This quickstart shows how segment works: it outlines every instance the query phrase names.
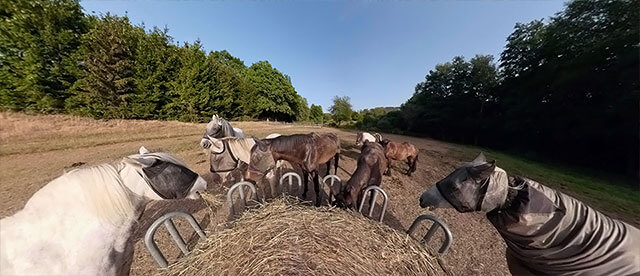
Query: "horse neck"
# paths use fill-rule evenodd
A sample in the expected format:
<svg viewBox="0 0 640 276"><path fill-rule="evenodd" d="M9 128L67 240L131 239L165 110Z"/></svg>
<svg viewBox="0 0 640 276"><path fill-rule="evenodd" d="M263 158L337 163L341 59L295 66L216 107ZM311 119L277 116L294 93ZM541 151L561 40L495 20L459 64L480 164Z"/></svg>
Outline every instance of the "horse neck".
<svg viewBox="0 0 640 276"><path fill-rule="evenodd" d="M345 186L346 191L350 193L356 198L360 190L362 190L368 181L371 174L371 168L364 162L358 162L357 168L353 173L351 177L348 181Z"/></svg>
<svg viewBox="0 0 640 276"><path fill-rule="evenodd" d="M234 156L239 160L244 162L248 164L250 159L250 153L252 148L255 144L254 140L250 138L240 138L236 139L228 139L227 141L230 149Z"/></svg>

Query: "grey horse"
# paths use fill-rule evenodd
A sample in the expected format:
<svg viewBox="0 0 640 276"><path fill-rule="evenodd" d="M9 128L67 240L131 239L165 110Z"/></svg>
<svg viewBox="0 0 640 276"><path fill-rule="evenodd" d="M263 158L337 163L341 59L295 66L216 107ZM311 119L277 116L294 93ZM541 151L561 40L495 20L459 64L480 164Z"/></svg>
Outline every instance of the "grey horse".
<svg viewBox="0 0 640 276"><path fill-rule="evenodd" d="M211 121L207 125L203 136L200 143L201 147L206 149L210 148L212 144L211 139L215 138L217 139L227 137L233 137L244 138L244 134L241 129L232 127L230 123L226 120L214 114Z"/></svg>
<svg viewBox="0 0 640 276"><path fill-rule="evenodd" d="M482 153L475 160L462 166L424 192L420 198L420 206L424 208L454 208L461 213L479 211L486 212L486 216L503 238L507 246L506 258L511 274L519 275L640 275L640 230L626 223L609 217L574 198L523 177L510 177L492 161L487 162Z"/></svg>

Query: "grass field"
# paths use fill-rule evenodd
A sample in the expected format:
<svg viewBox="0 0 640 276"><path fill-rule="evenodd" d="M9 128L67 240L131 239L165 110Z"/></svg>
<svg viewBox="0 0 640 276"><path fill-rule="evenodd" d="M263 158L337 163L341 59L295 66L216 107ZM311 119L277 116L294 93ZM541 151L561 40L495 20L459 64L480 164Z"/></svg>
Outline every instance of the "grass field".
<svg viewBox="0 0 640 276"><path fill-rule="evenodd" d="M142 144L152 150L162 150L172 152L187 163L189 167L210 182L209 161L199 145L205 125L172 121L111 120L107 121L63 115L34 115L0 112L0 218L12 215L23 207L26 202L38 189L76 164L96 164L113 161L136 152ZM568 193L612 216L640 227L640 192L623 182L570 168L554 166L483 148L452 144L430 139L390 134L383 134L389 139L413 143L421 150L417 170L411 178L402 174L406 169L406 163L393 162L393 176L383 178L382 186L391 198L383 223L404 232L417 216L429 211L418 207L418 197L425 190L444 177L462 162L472 160L481 150L509 173L525 176ZM444 260L451 265L454 273L460 275L507 275L504 242L482 213L459 214L454 209L440 209L432 212L445 221L454 234L454 244ZM157 269L143 245L141 238L150 223L169 210L180 210L191 212L207 231L214 231L217 224L226 221L227 217L209 214L202 202L155 202L147 206L135 233L135 251L131 275L149 275ZM355 132L311 125L258 122L233 122L234 126L242 128L247 135L261 137L274 132L284 134L318 132L336 132L340 138L342 147L339 176L346 180L355 169L360 150L354 146ZM168 233L160 234L158 243L171 261L180 256L179 250L169 243ZM209 193L223 194L230 184L210 183ZM306 200L312 200L314 192L310 192Z"/></svg>

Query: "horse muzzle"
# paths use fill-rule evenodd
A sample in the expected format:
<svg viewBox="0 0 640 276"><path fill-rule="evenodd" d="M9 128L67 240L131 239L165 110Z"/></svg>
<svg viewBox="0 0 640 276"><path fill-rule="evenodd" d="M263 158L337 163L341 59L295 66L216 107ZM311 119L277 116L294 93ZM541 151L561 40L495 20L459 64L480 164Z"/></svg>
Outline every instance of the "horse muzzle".
<svg viewBox="0 0 640 276"><path fill-rule="evenodd" d="M424 192L419 199L419 203L421 208L428 208L432 210L436 208L454 208L440 193L437 187L433 186L433 187Z"/></svg>

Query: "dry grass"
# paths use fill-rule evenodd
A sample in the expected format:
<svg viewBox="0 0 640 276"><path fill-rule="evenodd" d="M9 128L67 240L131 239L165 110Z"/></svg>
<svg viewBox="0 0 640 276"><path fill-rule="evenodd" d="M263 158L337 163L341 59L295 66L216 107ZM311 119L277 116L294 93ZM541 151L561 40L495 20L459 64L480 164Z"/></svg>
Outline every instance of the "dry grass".
<svg viewBox="0 0 640 276"><path fill-rule="evenodd" d="M333 208L315 208L306 206L291 198L280 198L257 209L245 212L243 216L231 223L224 229L211 234L206 241L200 243L193 253L167 269L161 270L159 275L440 275L445 273L437 259L430 254L425 247L412 238L385 225L377 223L356 213Z"/></svg>

